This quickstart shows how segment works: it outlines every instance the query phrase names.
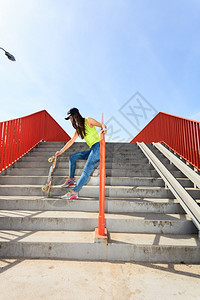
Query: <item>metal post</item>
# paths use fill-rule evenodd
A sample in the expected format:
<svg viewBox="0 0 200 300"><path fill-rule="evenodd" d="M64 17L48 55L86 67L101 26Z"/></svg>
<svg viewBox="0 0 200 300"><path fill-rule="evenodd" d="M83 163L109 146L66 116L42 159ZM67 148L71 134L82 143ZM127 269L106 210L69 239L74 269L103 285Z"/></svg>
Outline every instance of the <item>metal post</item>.
<svg viewBox="0 0 200 300"><path fill-rule="evenodd" d="M100 241L98 240L102 239L107 242L107 231L105 227L105 134L102 132L101 131L100 138L100 167L99 186L99 213L98 224L98 228L95 229L95 241ZM103 112L101 115L101 124L103 124Z"/></svg>

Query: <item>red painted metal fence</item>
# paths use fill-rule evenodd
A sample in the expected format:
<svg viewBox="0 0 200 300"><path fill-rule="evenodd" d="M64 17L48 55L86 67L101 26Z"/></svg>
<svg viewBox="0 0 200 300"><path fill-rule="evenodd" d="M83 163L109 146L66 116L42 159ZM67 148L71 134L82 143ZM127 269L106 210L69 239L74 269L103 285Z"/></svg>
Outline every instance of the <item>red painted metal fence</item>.
<svg viewBox="0 0 200 300"><path fill-rule="evenodd" d="M0 172L6 169L29 151L34 147L41 141L62 141L67 142L70 138L69 136L55 120L51 117L47 111L44 110L21 118L20 118L3 122L0 123Z"/></svg>
<svg viewBox="0 0 200 300"><path fill-rule="evenodd" d="M163 142L179 155L182 157L199 170L200 170L200 122L191 120L168 114L161 112L159 112L144 128L131 142L143 142L147 143L158 142Z"/></svg>

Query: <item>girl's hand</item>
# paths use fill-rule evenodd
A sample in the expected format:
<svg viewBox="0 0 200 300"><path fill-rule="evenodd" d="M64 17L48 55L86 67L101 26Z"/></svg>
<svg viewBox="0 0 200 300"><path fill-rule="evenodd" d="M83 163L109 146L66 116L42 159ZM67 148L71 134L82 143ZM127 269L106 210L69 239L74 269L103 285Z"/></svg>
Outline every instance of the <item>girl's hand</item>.
<svg viewBox="0 0 200 300"><path fill-rule="evenodd" d="M55 154L55 156L59 156L64 152L62 151L57 151Z"/></svg>
<svg viewBox="0 0 200 300"><path fill-rule="evenodd" d="M101 133L102 133L106 134L107 132L107 128L105 124L102 125Z"/></svg>

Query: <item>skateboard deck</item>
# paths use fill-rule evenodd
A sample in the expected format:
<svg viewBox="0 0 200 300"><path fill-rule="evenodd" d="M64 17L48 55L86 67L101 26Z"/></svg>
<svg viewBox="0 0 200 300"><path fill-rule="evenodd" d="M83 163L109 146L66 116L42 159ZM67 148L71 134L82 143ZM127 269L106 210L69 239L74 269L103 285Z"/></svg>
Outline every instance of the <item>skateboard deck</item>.
<svg viewBox="0 0 200 300"><path fill-rule="evenodd" d="M49 172L46 184L42 187L42 191L45 192L46 192L48 198L50 195L50 191L52 183L52 178L53 172L55 168L57 159L57 155L56 155L51 157L47 160L51 163L52 161L52 164L49 170Z"/></svg>

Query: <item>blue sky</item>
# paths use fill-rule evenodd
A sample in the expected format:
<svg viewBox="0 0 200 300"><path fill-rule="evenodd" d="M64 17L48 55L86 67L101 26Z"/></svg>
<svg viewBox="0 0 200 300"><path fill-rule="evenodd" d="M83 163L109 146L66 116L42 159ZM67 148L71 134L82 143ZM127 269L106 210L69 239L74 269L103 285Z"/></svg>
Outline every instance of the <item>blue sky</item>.
<svg viewBox="0 0 200 300"><path fill-rule="evenodd" d="M1 50L0 57L0 102L1 106L0 115L0 121L16 118L41 110L46 109L67 132L72 136L73 130L69 122L64 121L64 117L69 107L78 107L83 116L90 116L100 120L101 111L104 111L104 120L110 127L110 131L116 131L115 136L110 135L109 140L124 141L131 140L154 115L160 111L200 121L200 90L199 86L200 72L200 2L196 0L169 0L165 1L155 0L59 0L0 0L0 46L15 55L16 62L9 61ZM147 111L142 110L140 105L145 106Z"/></svg>

